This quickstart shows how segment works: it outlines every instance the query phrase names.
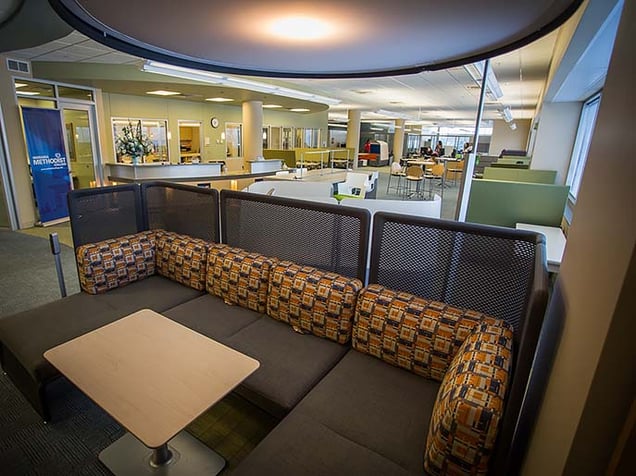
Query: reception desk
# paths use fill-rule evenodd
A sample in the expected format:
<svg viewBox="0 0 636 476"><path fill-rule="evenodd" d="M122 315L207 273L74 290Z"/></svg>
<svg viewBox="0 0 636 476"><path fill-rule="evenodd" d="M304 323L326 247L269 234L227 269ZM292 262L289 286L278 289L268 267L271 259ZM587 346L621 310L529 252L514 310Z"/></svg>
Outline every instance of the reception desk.
<svg viewBox="0 0 636 476"><path fill-rule="evenodd" d="M132 181L155 180L185 180L189 179L196 180L211 177L220 176L222 171L222 163L176 164L166 164L162 163L140 164L136 165L120 163L105 163L107 177L112 180Z"/></svg>

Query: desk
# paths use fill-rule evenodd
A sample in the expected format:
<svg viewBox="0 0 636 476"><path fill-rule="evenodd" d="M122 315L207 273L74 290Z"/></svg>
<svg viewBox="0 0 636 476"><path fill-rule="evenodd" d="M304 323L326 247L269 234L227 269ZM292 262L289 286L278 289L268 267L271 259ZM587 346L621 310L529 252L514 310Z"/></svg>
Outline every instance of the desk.
<svg viewBox="0 0 636 476"><path fill-rule="evenodd" d="M546 249L548 269L549 272L558 273L560 268L562 257L566 244L566 239L561 228L544 226L522 223L516 223L516 228L541 233L546 237Z"/></svg>
<svg viewBox="0 0 636 476"><path fill-rule="evenodd" d="M257 361L187 328L151 310L144 309L44 352L44 356L82 391L120 423L129 432L100 453L99 458L115 474L137 475L150 474L172 475L181 474L217 474L225 465L223 458L182 430L197 417L222 398L260 366Z"/></svg>

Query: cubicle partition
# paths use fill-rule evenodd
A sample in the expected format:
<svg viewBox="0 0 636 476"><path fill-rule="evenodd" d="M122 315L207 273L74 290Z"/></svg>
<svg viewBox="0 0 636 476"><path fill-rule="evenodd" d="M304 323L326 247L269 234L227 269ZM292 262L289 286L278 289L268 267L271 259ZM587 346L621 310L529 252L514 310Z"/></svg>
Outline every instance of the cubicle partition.
<svg viewBox="0 0 636 476"><path fill-rule="evenodd" d="M507 168L486 167L483 172L483 179L492 180L514 181L519 182L534 183L555 184L557 172L556 170L523 169Z"/></svg>
<svg viewBox="0 0 636 476"><path fill-rule="evenodd" d="M469 198L466 221L475 223L495 225L514 228L517 222L559 227L561 223L569 191L569 186L534 183L527 183L480 179L473 179Z"/></svg>
<svg viewBox="0 0 636 476"><path fill-rule="evenodd" d="M545 237L536 233L518 230L378 212L374 215L373 237L369 283L375 283L461 308L467 308L506 320L514 329L514 368L501 429L498 438L496 455L491 466L492 474L517 474L527 443L526 436L531 430L540 392L535 393L533 402L527 397L526 392L538 343L548 296L548 276L546 262Z"/></svg>
<svg viewBox="0 0 636 476"><path fill-rule="evenodd" d="M366 210L253 193L224 190L220 193L222 242L235 247L315 267L365 281L370 222L370 213Z"/></svg>

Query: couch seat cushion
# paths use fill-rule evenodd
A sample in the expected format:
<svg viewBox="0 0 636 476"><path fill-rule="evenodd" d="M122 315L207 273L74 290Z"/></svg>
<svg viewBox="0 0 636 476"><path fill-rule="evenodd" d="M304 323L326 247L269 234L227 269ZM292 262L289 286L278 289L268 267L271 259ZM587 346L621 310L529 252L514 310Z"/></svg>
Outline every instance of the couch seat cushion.
<svg viewBox="0 0 636 476"><path fill-rule="evenodd" d="M118 288L94 297L106 303L119 312L120 318L141 309L148 308L160 313L173 307L202 295L203 291L198 291L161 276L155 275L129 286Z"/></svg>
<svg viewBox="0 0 636 476"><path fill-rule="evenodd" d="M239 392L276 416L281 416L289 412L301 399L342 357L347 352L348 347L308 334L299 334L286 324L265 316L225 340L227 345L260 361L260 368L246 379L239 388Z"/></svg>
<svg viewBox="0 0 636 476"><path fill-rule="evenodd" d="M161 313L167 317L199 333L223 343L231 336L248 325L258 320L262 315L245 308L227 305L221 298L206 294Z"/></svg>
<svg viewBox="0 0 636 476"><path fill-rule="evenodd" d="M38 380L44 381L60 374L42 355L46 350L122 317L122 314L94 295L81 292L29 310L0 319L0 340L5 348L4 352L8 351Z"/></svg>
<svg viewBox="0 0 636 476"><path fill-rule="evenodd" d="M436 397L440 386L438 382L418 376L405 370L399 369L373 357L351 350L336 366L300 403L293 412L308 416L345 438L359 445L385 457L406 470L423 474L423 452L429 428L430 419Z"/></svg>
<svg viewBox="0 0 636 476"><path fill-rule="evenodd" d="M410 472L374 451L353 441L306 415L293 411L241 462L236 470L232 471L233 476L293 475L312 476L369 476L373 475L392 476L410 476L422 474L422 472Z"/></svg>
<svg viewBox="0 0 636 476"><path fill-rule="evenodd" d="M319 337L323 337L342 344L347 343L351 337L352 322L358 293L363 286L360 280L306 266L302 266L289 261L282 261L272 268L267 304L267 314L273 318L289 324L297 331L311 333Z"/></svg>

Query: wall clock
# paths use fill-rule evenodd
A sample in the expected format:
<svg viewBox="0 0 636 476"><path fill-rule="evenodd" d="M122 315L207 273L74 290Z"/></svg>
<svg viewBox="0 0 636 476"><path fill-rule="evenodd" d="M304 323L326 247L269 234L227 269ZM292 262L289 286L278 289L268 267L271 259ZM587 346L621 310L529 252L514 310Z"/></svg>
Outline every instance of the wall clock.
<svg viewBox="0 0 636 476"><path fill-rule="evenodd" d="M219 121L217 117L213 117L210 119L210 123L213 128L217 128L219 125Z"/></svg>

